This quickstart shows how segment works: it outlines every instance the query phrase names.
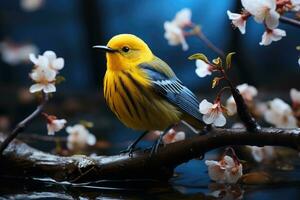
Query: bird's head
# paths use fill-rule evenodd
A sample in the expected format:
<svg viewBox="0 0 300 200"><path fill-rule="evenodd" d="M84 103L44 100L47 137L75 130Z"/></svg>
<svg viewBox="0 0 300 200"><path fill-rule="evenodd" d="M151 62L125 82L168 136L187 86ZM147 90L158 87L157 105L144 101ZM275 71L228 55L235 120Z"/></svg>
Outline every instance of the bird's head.
<svg viewBox="0 0 300 200"><path fill-rule="evenodd" d="M140 63L149 61L153 58L153 54L147 44L142 40L136 36L131 34L119 34L110 39L106 46L94 46L94 48L99 48L106 51L107 67L112 70L121 70L126 69L137 66Z"/></svg>

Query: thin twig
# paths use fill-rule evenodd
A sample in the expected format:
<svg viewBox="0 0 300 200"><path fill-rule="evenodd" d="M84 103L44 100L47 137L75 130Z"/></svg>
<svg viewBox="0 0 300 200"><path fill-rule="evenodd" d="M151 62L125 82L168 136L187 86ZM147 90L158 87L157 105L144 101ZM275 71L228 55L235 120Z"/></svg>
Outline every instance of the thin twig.
<svg viewBox="0 0 300 200"><path fill-rule="evenodd" d="M200 30L196 32L195 35L196 36L203 41L206 45L206 46L212 50L222 58L224 59L225 57L225 53L220 49L213 44L206 36L201 30Z"/></svg>
<svg viewBox="0 0 300 200"><path fill-rule="evenodd" d="M298 28L300 28L300 21L287 17L283 16L281 16L280 19L281 22L284 23L294 26Z"/></svg>
<svg viewBox="0 0 300 200"><path fill-rule="evenodd" d="M56 142L58 140L62 142L66 142L67 141L67 137L52 136L46 135L33 134L29 134L25 133L26 134L20 135L19 134L18 139L25 141L35 141L52 142Z"/></svg>
<svg viewBox="0 0 300 200"><path fill-rule="evenodd" d="M43 100L40 105L37 106L36 110L28 116L15 127L14 129L3 142L0 147L0 156L1 156L3 152L13 139L29 125L43 110L48 100L48 94L44 94L43 96Z"/></svg>

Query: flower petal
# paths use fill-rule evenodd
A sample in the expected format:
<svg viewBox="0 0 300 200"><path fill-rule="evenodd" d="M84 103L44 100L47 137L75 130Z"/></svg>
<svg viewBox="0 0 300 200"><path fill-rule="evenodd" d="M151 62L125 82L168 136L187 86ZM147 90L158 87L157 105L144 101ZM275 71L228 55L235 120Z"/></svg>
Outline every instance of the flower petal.
<svg viewBox="0 0 300 200"><path fill-rule="evenodd" d="M30 53L29 56L30 61L35 65L37 65L38 61L38 59L34 54Z"/></svg>
<svg viewBox="0 0 300 200"><path fill-rule="evenodd" d="M196 61L196 65L197 67L195 71L197 75L201 78L202 78L208 75L210 75L213 73L209 70L210 66L208 64L201 60L197 59Z"/></svg>
<svg viewBox="0 0 300 200"><path fill-rule="evenodd" d="M285 37L286 36L286 32L284 30L280 29L274 29L273 32L273 36L272 40L274 41L278 41L282 39L282 37Z"/></svg>
<svg viewBox="0 0 300 200"><path fill-rule="evenodd" d="M174 20L172 21L175 23L180 27L182 28L186 25L190 23L191 23L191 19L192 13L190 9L186 8L183 9L178 12L177 13Z"/></svg>
<svg viewBox="0 0 300 200"><path fill-rule="evenodd" d="M213 123L215 126L220 127L224 126L226 123L226 119L222 113L219 113Z"/></svg>
<svg viewBox="0 0 300 200"><path fill-rule="evenodd" d="M215 112L212 112L208 113L202 116L204 117L202 118L205 123L207 124L211 124L215 121L217 117L217 113Z"/></svg>
<svg viewBox="0 0 300 200"><path fill-rule="evenodd" d="M53 60L52 64L52 68L57 70L61 70L64 66L64 59L62 58L58 58L54 60Z"/></svg>
<svg viewBox="0 0 300 200"><path fill-rule="evenodd" d="M270 10L268 15L266 15L265 21L268 28L270 29L274 29L278 26L279 22L279 20L280 14L274 10Z"/></svg>
<svg viewBox="0 0 300 200"><path fill-rule="evenodd" d="M31 86L29 90L31 92L29 93L34 93L40 91L44 88L44 85L40 84L35 84Z"/></svg>
<svg viewBox="0 0 300 200"><path fill-rule="evenodd" d="M227 9L227 14L230 20L232 20L232 24L239 29L242 34L245 34L246 30L246 20L244 20L241 14L233 13L228 10Z"/></svg>
<svg viewBox="0 0 300 200"><path fill-rule="evenodd" d="M227 10L227 14L230 20L236 20L240 18L241 18L241 14L235 13L230 12L232 11Z"/></svg>
<svg viewBox="0 0 300 200"><path fill-rule="evenodd" d="M44 52L43 57L44 55L47 59L48 58L49 61L51 62L56 59L56 55L55 52L51 51L52 50L48 50Z"/></svg>
<svg viewBox="0 0 300 200"><path fill-rule="evenodd" d="M56 91L56 88L54 84L48 83L50 84L45 85L43 89L44 92L47 93L51 93Z"/></svg>
<svg viewBox="0 0 300 200"><path fill-rule="evenodd" d="M96 143L96 138L93 134L89 134L86 143L87 141L87 144L92 146L93 145Z"/></svg>
<svg viewBox="0 0 300 200"><path fill-rule="evenodd" d="M41 73L39 73L39 72L37 69L33 70L32 74L31 72L30 74L30 78L35 81L37 82L40 81L41 77Z"/></svg>
<svg viewBox="0 0 300 200"><path fill-rule="evenodd" d="M205 114L207 114L211 109L213 105L213 104L209 102L205 99L203 100L202 100L199 106L199 109L200 113Z"/></svg>
<svg viewBox="0 0 300 200"><path fill-rule="evenodd" d="M74 132L74 128L72 126L68 126L67 128L66 126L66 132L70 134Z"/></svg>
<svg viewBox="0 0 300 200"><path fill-rule="evenodd" d="M47 68L49 64L49 61L46 57L42 56L39 55L38 57L38 61L37 65L42 68Z"/></svg>
<svg viewBox="0 0 300 200"><path fill-rule="evenodd" d="M265 46L270 45L272 41L271 37L271 33L270 35L266 30L262 36L262 39L260 43L259 44L263 46Z"/></svg>
<svg viewBox="0 0 300 200"><path fill-rule="evenodd" d="M51 82L55 80L56 75L56 71L55 71L51 69L43 69L43 73L45 78L48 82Z"/></svg>
<svg viewBox="0 0 300 200"><path fill-rule="evenodd" d="M290 97L293 103L296 103L300 105L300 91L296 90L298 89L292 88L290 91Z"/></svg>

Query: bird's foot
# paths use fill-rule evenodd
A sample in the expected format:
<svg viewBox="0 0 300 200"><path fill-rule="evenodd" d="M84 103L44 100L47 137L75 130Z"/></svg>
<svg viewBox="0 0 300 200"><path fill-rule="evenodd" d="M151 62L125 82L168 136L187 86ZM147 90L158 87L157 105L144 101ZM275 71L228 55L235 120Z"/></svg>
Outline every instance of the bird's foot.
<svg viewBox="0 0 300 200"><path fill-rule="evenodd" d="M133 153L141 148L135 148L137 147L133 146L130 145L127 149L120 151L120 154L123 154L128 153L129 157L133 157Z"/></svg>

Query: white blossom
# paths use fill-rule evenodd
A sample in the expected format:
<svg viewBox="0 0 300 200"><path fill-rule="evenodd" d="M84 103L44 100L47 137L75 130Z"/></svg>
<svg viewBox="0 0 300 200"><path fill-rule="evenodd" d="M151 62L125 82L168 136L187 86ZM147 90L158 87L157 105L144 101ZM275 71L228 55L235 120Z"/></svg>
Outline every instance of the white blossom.
<svg viewBox="0 0 300 200"><path fill-rule="evenodd" d="M235 101L233 97L234 96L231 96L227 99L226 104L227 114L230 116L232 116L236 114L237 113L237 109Z"/></svg>
<svg viewBox="0 0 300 200"><path fill-rule="evenodd" d="M256 162L261 162L263 161L272 159L274 156L274 147L272 146L256 147L258 146L246 146L250 149L252 156Z"/></svg>
<svg viewBox="0 0 300 200"><path fill-rule="evenodd" d="M285 37L286 36L286 32L284 30L280 29L274 29L270 30L266 30L263 35L262 38L261 42L259 44L263 46L265 46L269 45L274 41L278 41L282 39L282 37Z"/></svg>
<svg viewBox="0 0 300 200"><path fill-rule="evenodd" d="M264 113L264 117L267 122L274 125L279 128L297 128L297 121L293 114L293 112L290 106L282 100L278 98L275 98L275 99L271 101L269 105L269 109Z"/></svg>
<svg viewBox="0 0 300 200"><path fill-rule="evenodd" d="M59 70L61 70L64 66L64 59L62 58L57 58L55 53L52 51L45 51L43 55L39 55L37 58L34 54L29 54L29 58L34 64L35 65L33 70L30 74L31 79L37 83L33 85L30 88L30 92L33 93L37 92L42 91L46 93L51 93L56 91L55 83L56 75L57 75Z"/></svg>
<svg viewBox="0 0 300 200"><path fill-rule="evenodd" d="M253 86L249 85L246 83L240 85L238 85L237 88L245 101L247 102L245 103L253 101L253 99L258 93L257 89ZM233 96L231 96L227 99L226 106L228 115L234 115L237 111L236 104L234 99Z"/></svg>
<svg viewBox="0 0 300 200"><path fill-rule="evenodd" d="M30 54L29 57L32 62L37 66L47 67L58 72L60 70L64 67L64 59L62 58L57 58L55 52L51 51L47 50L49 51L45 51L43 55L39 55L37 58L34 54Z"/></svg>
<svg viewBox="0 0 300 200"><path fill-rule="evenodd" d="M300 67L300 58L299 56L298 63Z"/></svg>
<svg viewBox="0 0 300 200"><path fill-rule="evenodd" d="M196 62L196 69L195 71L198 76L202 78L212 74L212 67L208 64L205 62L201 60L197 59Z"/></svg>
<svg viewBox="0 0 300 200"><path fill-rule="evenodd" d="M163 137L163 140L164 144L174 143L175 142L180 141L185 139L185 132L181 131L178 132L174 129L170 129L167 134Z"/></svg>
<svg viewBox="0 0 300 200"><path fill-rule="evenodd" d="M300 11L300 0L291 0L292 8L293 6L292 10L297 12Z"/></svg>
<svg viewBox="0 0 300 200"><path fill-rule="evenodd" d="M73 151L81 151L89 145L94 145L96 142L96 137L86 129L83 125L79 124L77 124L73 126L69 126L66 128L66 132L69 134L67 138L67 148Z"/></svg>
<svg viewBox="0 0 300 200"><path fill-rule="evenodd" d="M181 131L177 132L176 130L172 128L172 129L169 130L168 133L166 133L162 140L164 144L168 144L183 140L185 139L185 132ZM152 133L157 136L159 136L163 133L160 131L153 131Z"/></svg>
<svg viewBox="0 0 300 200"><path fill-rule="evenodd" d="M55 133L56 132L57 132L64 128L64 127L67 122L65 119L58 119L54 118L56 119L46 118L49 119L47 125L48 135L54 135Z"/></svg>
<svg viewBox="0 0 300 200"><path fill-rule="evenodd" d="M294 105L300 105L300 91L296 90L298 89L292 88L290 91L290 97Z"/></svg>
<svg viewBox="0 0 300 200"><path fill-rule="evenodd" d="M266 26L270 29L273 29L277 27L279 23L279 19L280 15L276 10L276 0L242 0L242 4L245 9L254 16L255 21L259 23L261 23L265 22Z"/></svg>
<svg viewBox="0 0 300 200"><path fill-rule="evenodd" d="M55 82L56 72L53 70L49 68L45 67L38 67L34 69L30 75L31 79L37 83L33 85L32 85L29 90L32 93L42 91L45 93L51 93L56 91L56 88L54 82ZM44 65L44 63L41 63L41 65Z"/></svg>
<svg viewBox="0 0 300 200"><path fill-rule="evenodd" d="M192 23L191 21L192 13L190 9L186 8L183 9L176 13L175 18L173 20L174 23L181 28L183 28L187 25L191 24Z"/></svg>
<svg viewBox="0 0 300 200"><path fill-rule="evenodd" d="M191 19L192 13L190 9L186 8L183 9L176 13L175 18L171 21L166 21L164 24L165 33L164 36L168 41L168 44L174 46L179 45L181 44L184 51L189 49L187 48L189 48L187 43L185 39L184 28L189 25L192 24Z"/></svg>
<svg viewBox="0 0 300 200"><path fill-rule="evenodd" d="M165 33L164 36L168 41L168 44L172 46L175 46L181 44L184 51L188 50L189 47L188 46L187 42L186 42L183 30L175 23L173 22L166 21L164 24Z"/></svg>
<svg viewBox="0 0 300 200"><path fill-rule="evenodd" d="M37 10L43 5L44 1L45 0L21 0L20 3L22 9L29 12L31 11L35 11Z"/></svg>
<svg viewBox="0 0 300 200"><path fill-rule="evenodd" d="M0 43L0 49L2 60L7 63L11 65L17 65L28 61L28 55L31 53L38 53L38 48L35 46L31 44L25 44L21 45L6 41L4 41Z"/></svg>
<svg viewBox="0 0 300 200"><path fill-rule="evenodd" d="M221 127L225 125L226 123L226 119L223 114L223 110L221 106L220 102L219 102L212 104L205 99L200 103L199 107L199 111L203 114L203 121L207 124L213 124L218 127Z"/></svg>
<svg viewBox="0 0 300 200"><path fill-rule="evenodd" d="M236 183L241 176L243 175L242 168L242 164L238 162L233 160L231 157L226 155L220 161L206 160L205 163L208 167L208 173L210 178L218 183Z"/></svg>
<svg viewBox="0 0 300 200"><path fill-rule="evenodd" d="M227 14L230 20L232 20L232 24L239 29L242 34L245 34L246 30L246 20L243 16L242 14L234 13L230 12L232 11L227 10Z"/></svg>

